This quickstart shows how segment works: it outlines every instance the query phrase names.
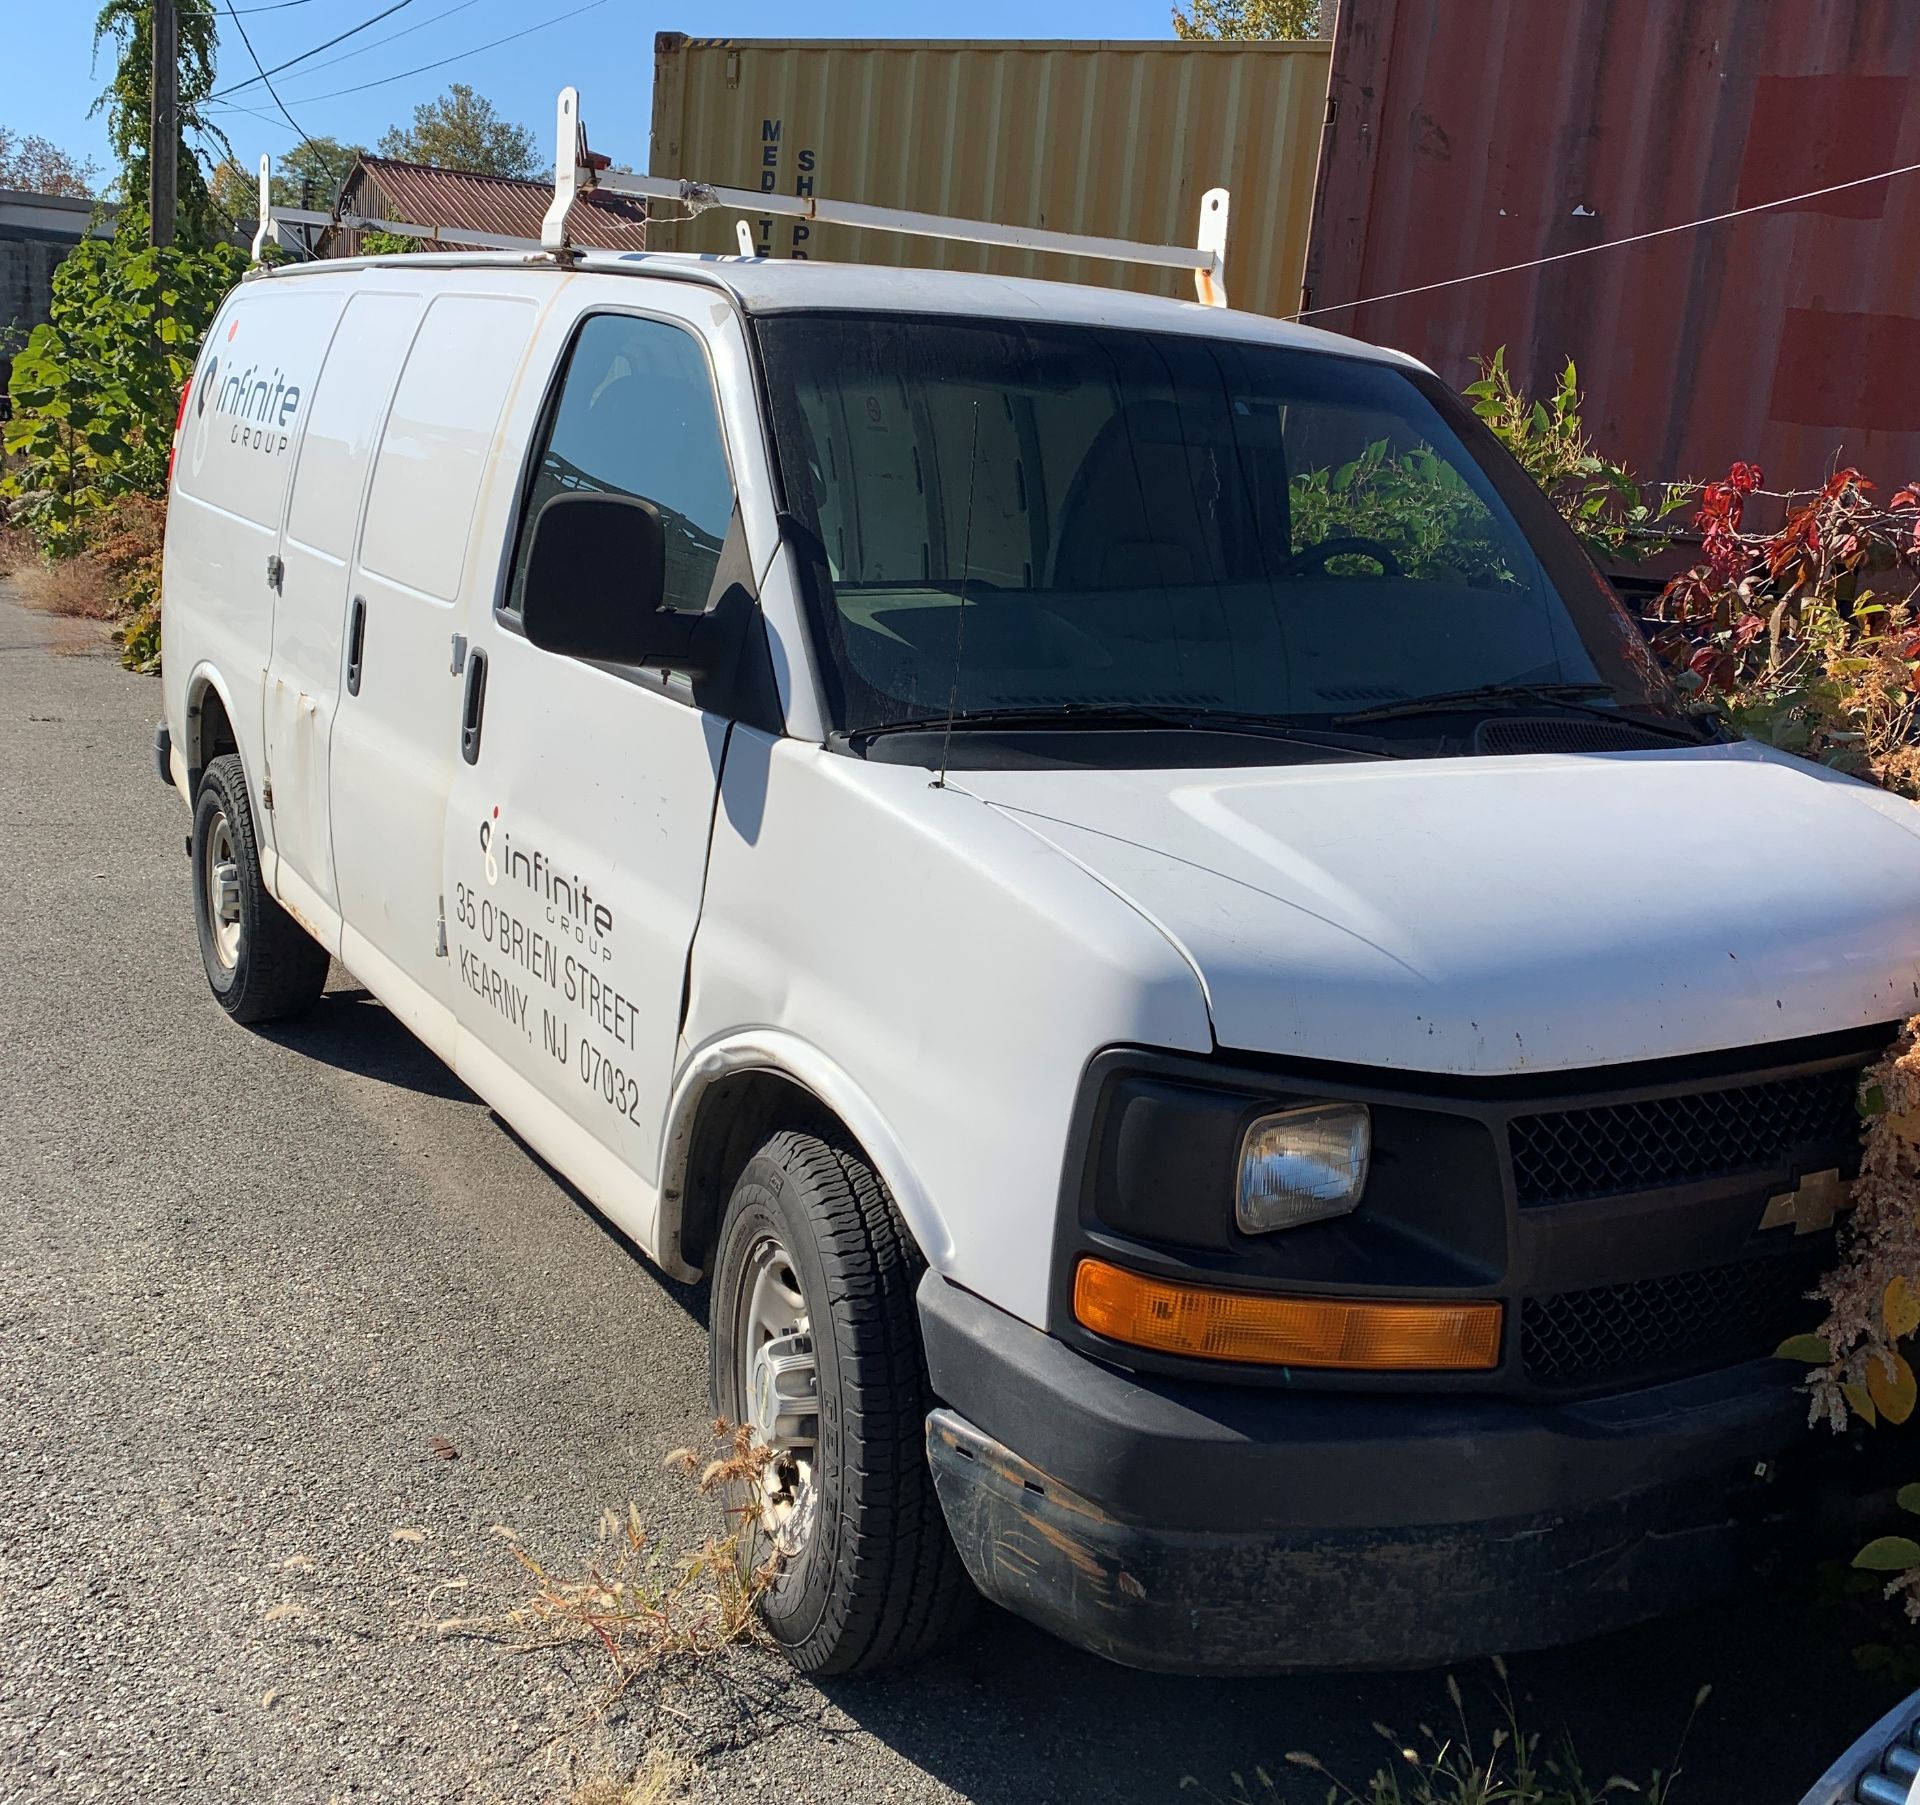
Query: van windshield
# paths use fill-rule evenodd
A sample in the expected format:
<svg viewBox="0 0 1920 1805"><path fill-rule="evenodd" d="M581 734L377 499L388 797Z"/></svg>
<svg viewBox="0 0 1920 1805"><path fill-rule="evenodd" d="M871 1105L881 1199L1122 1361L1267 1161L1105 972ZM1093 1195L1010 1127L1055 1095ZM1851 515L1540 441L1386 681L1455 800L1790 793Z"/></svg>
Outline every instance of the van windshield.
<svg viewBox="0 0 1920 1805"><path fill-rule="evenodd" d="M814 313L773 316L758 323L788 508L817 539L827 581L814 585L836 727L854 733L944 714L952 697L961 716L1090 718L1133 708L1311 724L1487 686L1560 690L1598 704L1672 715L1677 705L1624 612L1540 494L1442 385L1376 361L1217 338L1011 321Z"/></svg>

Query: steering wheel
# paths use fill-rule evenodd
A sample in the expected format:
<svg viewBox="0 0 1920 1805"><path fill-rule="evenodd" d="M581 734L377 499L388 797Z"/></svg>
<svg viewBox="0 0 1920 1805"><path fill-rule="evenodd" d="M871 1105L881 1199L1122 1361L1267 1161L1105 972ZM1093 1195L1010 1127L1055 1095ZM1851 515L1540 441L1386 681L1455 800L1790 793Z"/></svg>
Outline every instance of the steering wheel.
<svg viewBox="0 0 1920 1805"><path fill-rule="evenodd" d="M1392 550L1378 540L1357 536L1334 536L1302 548L1284 561L1278 574L1286 576L1309 570L1322 569L1334 557L1357 554L1378 562L1385 577L1396 581L1403 576L1402 567Z"/></svg>

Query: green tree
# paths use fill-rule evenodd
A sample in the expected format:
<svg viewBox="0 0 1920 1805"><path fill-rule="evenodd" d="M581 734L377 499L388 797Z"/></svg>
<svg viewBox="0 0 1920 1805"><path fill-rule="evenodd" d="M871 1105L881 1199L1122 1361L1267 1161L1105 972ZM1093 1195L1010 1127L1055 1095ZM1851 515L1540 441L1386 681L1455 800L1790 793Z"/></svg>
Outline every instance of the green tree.
<svg viewBox="0 0 1920 1805"><path fill-rule="evenodd" d="M545 173L531 131L501 117L491 103L466 84L455 82L442 97L415 108L411 127L391 127L378 143L381 155L444 168L527 179Z"/></svg>
<svg viewBox="0 0 1920 1805"><path fill-rule="evenodd" d="M325 136L304 141L272 166L271 197L276 206L306 207L323 211L330 209L356 160L365 153L365 147ZM230 156L221 158L212 171L210 186L214 204L233 219L253 218L258 210L258 184L256 171Z"/></svg>
<svg viewBox="0 0 1920 1805"><path fill-rule="evenodd" d="M1312 39L1321 36L1324 7L1332 0L1188 0L1184 7L1176 5L1171 20L1177 36L1185 40Z"/></svg>
<svg viewBox="0 0 1920 1805"><path fill-rule="evenodd" d="M115 46L115 73L88 113L106 112L110 145L120 165L116 198L145 225L149 179L152 37L152 0L106 0L95 21L94 50L110 38ZM204 244L220 234L221 224L211 205L206 177L189 141L195 134L211 139L231 156L224 134L205 117L204 107L215 86L216 17L212 0L177 0L179 48L179 103L181 138L178 165L179 234L188 242Z"/></svg>
<svg viewBox="0 0 1920 1805"><path fill-rule="evenodd" d="M74 157L47 139L34 134L19 134L0 126L0 187L74 198L91 198L98 169L91 161Z"/></svg>
<svg viewBox="0 0 1920 1805"><path fill-rule="evenodd" d="M15 462L0 486L18 505L16 517L51 556L83 549L104 512L123 495L164 496L176 404L193 366L198 344L226 292L245 271L246 255L229 243L159 248L146 244L144 224L123 218L114 237L85 239L65 257L54 276L50 322L37 327L14 362L9 388L12 416L5 429L4 450Z"/></svg>

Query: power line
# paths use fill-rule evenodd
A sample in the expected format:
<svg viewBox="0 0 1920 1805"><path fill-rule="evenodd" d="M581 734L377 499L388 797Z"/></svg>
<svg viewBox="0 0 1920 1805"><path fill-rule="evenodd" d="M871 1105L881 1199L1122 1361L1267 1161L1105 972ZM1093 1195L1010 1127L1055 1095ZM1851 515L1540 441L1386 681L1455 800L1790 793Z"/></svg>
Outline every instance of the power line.
<svg viewBox="0 0 1920 1805"><path fill-rule="evenodd" d="M320 69L368 53L373 49L418 32L435 23L477 4L479 0L458 0L457 4L386 36L313 65L303 73L315 73Z"/></svg>
<svg viewBox="0 0 1920 1805"><path fill-rule="evenodd" d="M279 130L284 124L283 119L251 107L232 102L225 102L217 110L223 114L240 113L265 123Z"/></svg>
<svg viewBox="0 0 1920 1805"><path fill-rule="evenodd" d="M1294 321L1431 292L1512 273L1517 273L1601 252L1678 234L1758 213L1794 205L1869 184L1920 171L1920 162L1908 164L1808 191L1537 258L1360 299L1315 307L1282 317Z"/></svg>
<svg viewBox="0 0 1920 1805"><path fill-rule="evenodd" d="M212 100L264 81L272 74L278 74L354 36L410 4L414 0L394 0L383 11L312 48L275 66L272 70L261 69L257 76L212 93L207 98ZM229 6L229 12L238 25L238 17ZM254 64L259 68L257 57Z"/></svg>
<svg viewBox="0 0 1920 1805"><path fill-rule="evenodd" d="M314 141L294 119L268 77L230 0L225 0L226 10L239 32L243 45L280 113L305 146L314 146Z"/></svg>
<svg viewBox="0 0 1920 1805"><path fill-rule="evenodd" d="M290 7L311 3L311 0L272 0L273 3L240 8L237 14L233 14L233 9L229 8L229 12L235 17L279 10L284 10Z"/></svg>
<svg viewBox="0 0 1920 1805"><path fill-rule="evenodd" d="M224 114L241 113L266 123L278 130L283 127L284 121L273 114L264 112L252 107L232 102L227 102L220 105L216 110Z"/></svg>
<svg viewBox="0 0 1920 1805"><path fill-rule="evenodd" d="M549 19L481 45L473 46L436 61L387 77L316 95L296 96L306 104L337 98L405 80L560 24L565 24L605 5L608 0L589 0L561 18Z"/></svg>

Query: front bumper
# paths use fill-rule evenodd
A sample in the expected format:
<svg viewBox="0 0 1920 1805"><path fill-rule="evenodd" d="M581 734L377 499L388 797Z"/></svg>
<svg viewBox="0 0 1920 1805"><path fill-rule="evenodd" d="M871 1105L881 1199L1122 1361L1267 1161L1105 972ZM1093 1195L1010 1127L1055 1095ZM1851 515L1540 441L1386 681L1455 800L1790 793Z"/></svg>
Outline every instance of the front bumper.
<svg viewBox="0 0 1920 1805"><path fill-rule="evenodd" d="M1802 1431L1790 1370L1764 1361L1608 1398L1548 1405L1490 1396L1279 1391L1115 1371L930 1274L920 1286L920 1310L933 1388L944 1404L928 1418L928 1452L946 1518L970 1575L986 1596L1073 1642L1129 1666L1186 1672L1348 1667L1399 1668L1571 1641L1640 1620L1726 1587L1739 1569L1743 1529L1784 1508L1774 1457Z"/></svg>

